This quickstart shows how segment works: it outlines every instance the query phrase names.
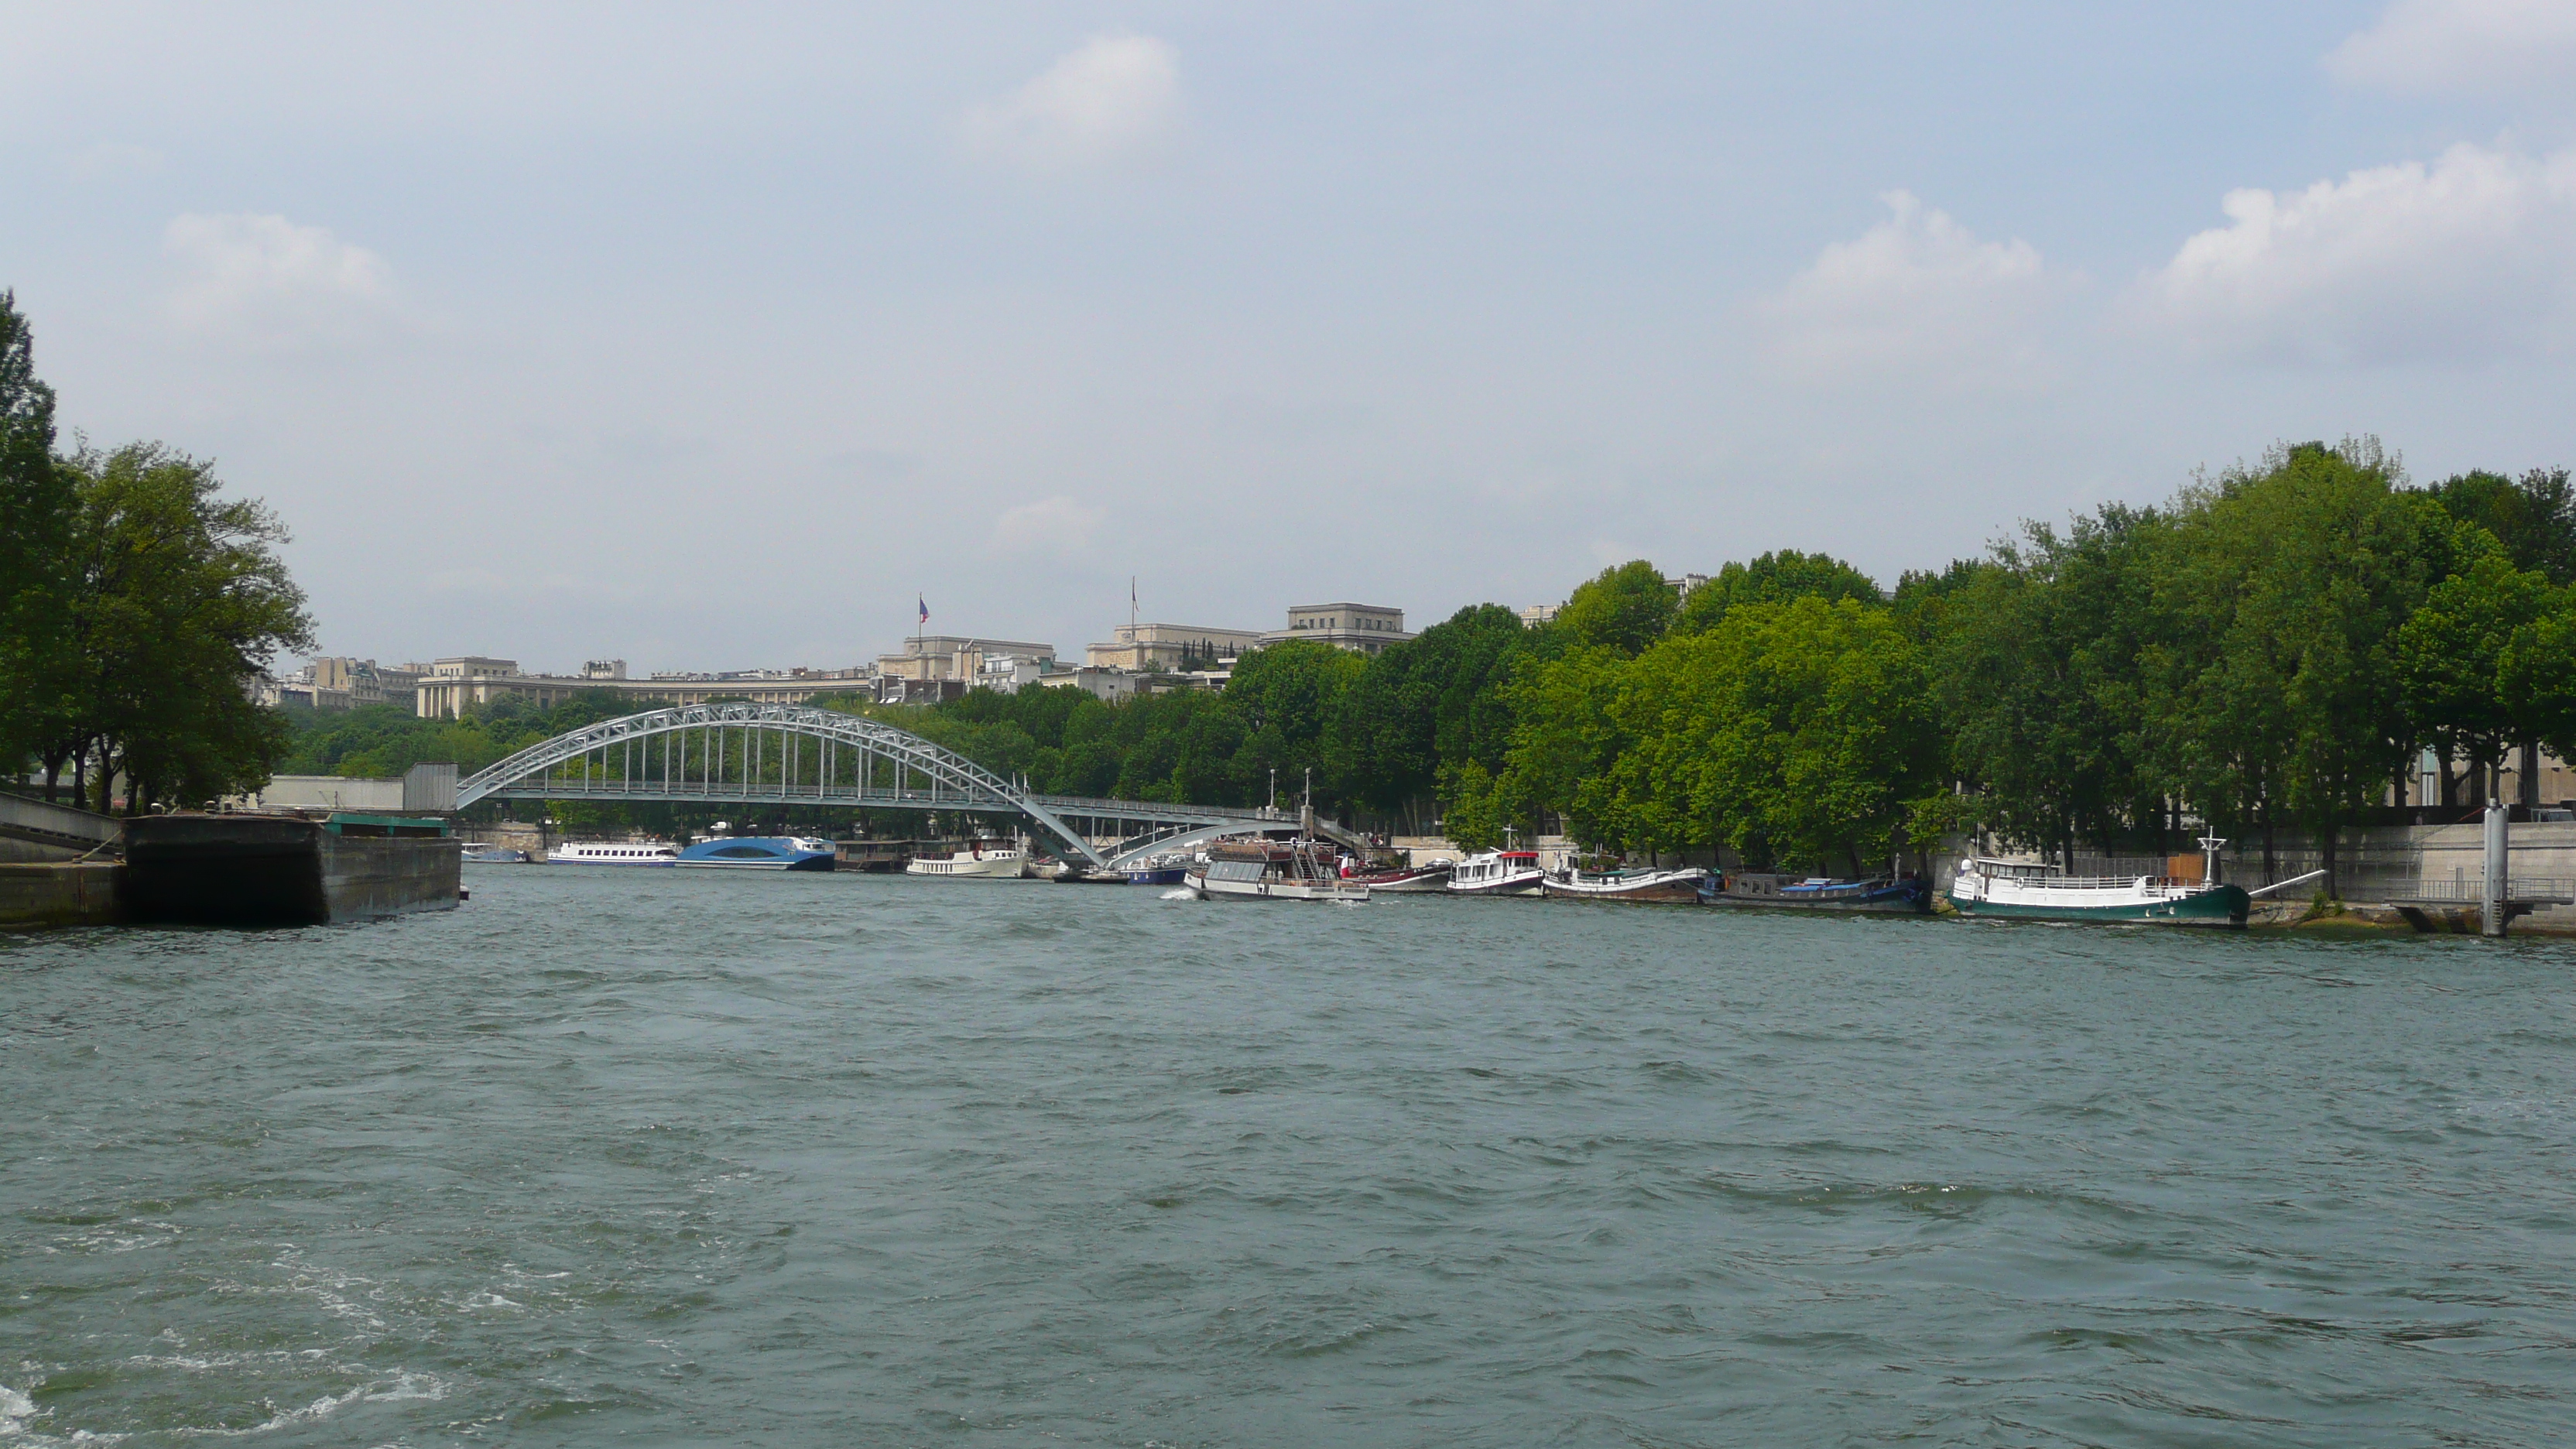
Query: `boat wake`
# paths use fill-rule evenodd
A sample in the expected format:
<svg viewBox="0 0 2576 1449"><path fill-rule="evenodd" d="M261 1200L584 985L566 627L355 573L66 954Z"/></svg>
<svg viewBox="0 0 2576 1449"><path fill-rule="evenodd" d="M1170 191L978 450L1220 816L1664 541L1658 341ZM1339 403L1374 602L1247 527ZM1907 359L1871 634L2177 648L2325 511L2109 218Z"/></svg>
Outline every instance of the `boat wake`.
<svg viewBox="0 0 2576 1449"><path fill-rule="evenodd" d="M1176 888L1162 893L1160 899L1167 900L1193 900L1197 898L1196 891L1186 888Z"/></svg>

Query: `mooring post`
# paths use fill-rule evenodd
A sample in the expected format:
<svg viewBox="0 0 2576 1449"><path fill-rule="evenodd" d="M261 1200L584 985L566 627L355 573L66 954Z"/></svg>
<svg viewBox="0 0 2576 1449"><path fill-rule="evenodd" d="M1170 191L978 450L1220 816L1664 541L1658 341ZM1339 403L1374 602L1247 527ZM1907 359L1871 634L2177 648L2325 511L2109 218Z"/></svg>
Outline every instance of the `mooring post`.
<svg viewBox="0 0 2576 1449"><path fill-rule="evenodd" d="M2484 815L2484 875L2482 897L2482 934L2493 937L2505 936L2507 923L2508 859L2508 812L2504 806L2491 798Z"/></svg>

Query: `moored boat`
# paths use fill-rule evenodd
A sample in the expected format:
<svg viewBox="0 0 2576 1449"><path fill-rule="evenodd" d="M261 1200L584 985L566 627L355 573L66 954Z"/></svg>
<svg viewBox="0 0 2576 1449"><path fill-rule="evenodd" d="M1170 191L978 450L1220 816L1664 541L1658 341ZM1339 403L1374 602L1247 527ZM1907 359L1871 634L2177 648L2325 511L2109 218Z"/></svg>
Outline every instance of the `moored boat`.
<svg viewBox="0 0 2576 1449"><path fill-rule="evenodd" d="M1632 902L1697 902L1707 873L1699 868L1632 869L1595 873L1570 871L1563 877L1549 876L1542 878L1541 894L1553 898Z"/></svg>
<svg viewBox="0 0 2576 1449"><path fill-rule="evenodd" d="M1300 839L1285 841L1221 841L1209 847L1204 863L1193 864L1183 881L1202 899L1335 901L1355 904L1368 900L1370 886L1338 876L1338 849L1328 841Z"/></svg>
<svg viewBox="0 0 2576 1449"><path fill-rule="evenodd" d="M1932 892L1929 883L1919 876L1882 876L1864 879L1838 879L1818 876L1802 877L1771 873L1730 871L1709 882L1701 891L1700 900L1711 905L1797 908L1886 913L1918 913L1930 909Z"/></svg>
<svg viewBox="0 0 2576 1449"><path fill-rule="evenodd" d="M1445 888L1448 893L1478 895L1511 895L1536 893L1545 878L1535 851L1506 850L1471 854L1456 862Z"/></svg>
<svg viewBox="0 0 2576 1449"><path fill-rule="evenodd" d="M1375 893L1445 893L1452 874L1453 862L1437 861L1421 866L1354 875L1348 878L1356 883L1365 884Z"/></svg>
<svg viewBox="0 0 2576 1449"><path fill-rule="evenodd" d="M676 863L678 850L668 841L645 840L617 842L571 842L558 846L546 855L549 864L669 867Z"/></svg>
<svg viewBox="0 0 2576 1449"><path fill-rule="evenodd" d="M905 866L908 875L958 878L1019 879L1028 871L1027 853L1014 841L978 839L966 842L964 848L946 856L916 855Z"/></svg>
<svg viewBox="0 0 2576 1449"><path fill-rule="evenodd" d="M829 871L835 869L836 855L831 841L796 837L721 837L691 844L680 852L675 863L684 868Z"/></svg>
<svg viewBox="0 0 2576 1449"><path fill-rule="evenodd" d="M2212 883L2220 838L2203 837L2204 865L2201 876L2071 877L2055 865L1976 858L1963 860L1948 893L1952 905L1963 915L2080 922L2133 923L2239 928L2246 924L2252 898L2239 886Z"/></svg>
<svg viewBox="0 0 2576 1449"><path fill-rule="evenodd" d="M1190 856L1178 853L1166 853L1150 857L1124 870L1125 881L1132 885L1165 886L1182 884L1192 864Z"/></svg>

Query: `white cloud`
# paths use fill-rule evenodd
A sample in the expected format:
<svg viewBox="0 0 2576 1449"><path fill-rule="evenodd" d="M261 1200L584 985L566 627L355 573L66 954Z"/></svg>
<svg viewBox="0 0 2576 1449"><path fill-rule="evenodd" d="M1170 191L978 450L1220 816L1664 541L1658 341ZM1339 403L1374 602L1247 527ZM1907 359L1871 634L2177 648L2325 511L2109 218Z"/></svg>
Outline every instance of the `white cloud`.
<svg viewBox="0 0 2576 1449"><path fill-rule="evenodd" d="M1178 126L1180 109L1177 50L1164 40L1142 36L1094 37L1004 100L974 109L966 119L965 136L973 149L1041 167L1092 166L1119 159L1164 143Z"/></svg>
<svg viewBox="0 0 2576 1449"><path fill-rule="evenodd" d="M1086 552L1105 515L1102 510L1060 495L1013 507L999 515L991 534L991 548L1009 557L1044 554L1068 559Z"/></svg>
<svg viewBox="0 0 2576 1449"><path fill-rule="evenodd" d="M2351 36L2324 59L2328 71L2344 82L2406 93L2536 89L2554 90L2562 96L2576 88L2576 0L2394 0L2371 28Z"/></svg>
<svg viewBox="0 0 2576 1449"><path fill-rule="evenodd" d="M180 266L181 277L168 302L171 319L186 331L272 347L344 346L361 341L399 319L388 266L372 251L340 241L327 229L297 225L278 215L184 214L167 223L163 248Z"/></svg>
<svg viewBox="0 0 2576 1449"><path fill-rule="evenodd" d="M2073 280L2049 271L2037 250L2024 241L1983 242L1946 214L1925 207L1908 192L1884 194L1891 216L1858 239L1829 245L1784 288L1761 301L1756 310L1771 327L1774 353L1791 371L1817 378L1865 372L1938 370L1951 382L1986 384L2029 379L2043 364L2041 333L2049 307Z"/></svg>
<svg viewBox="0 0 2576 1449"><path fill-rule="evenodd" d="M2166 266L2145 278L2135 299L2148 318L2205 350L2278 360L2384 362L2521 353L2559 346L2576 296L2576 151L2540 159L2463 144L2436 159L2367 169L2295 192L2235 190L2221 204L2231 224L2190 237Z"/></svg>

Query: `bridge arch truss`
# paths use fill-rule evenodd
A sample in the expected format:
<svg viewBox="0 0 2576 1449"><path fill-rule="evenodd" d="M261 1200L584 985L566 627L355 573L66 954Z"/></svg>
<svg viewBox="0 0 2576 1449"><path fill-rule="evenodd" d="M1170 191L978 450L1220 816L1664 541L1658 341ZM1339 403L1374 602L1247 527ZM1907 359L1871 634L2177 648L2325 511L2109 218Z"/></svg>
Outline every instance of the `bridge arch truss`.
<svg viewBox="0 0 2576 1449"><path fill-rule="evenodd" d="M669 707L594 723L527 747L458 782L457 809L486 800L588 800L645 803L742 803L999 814L1025 818L1100 869L1114 865L1068 822L1076 817L1151 836L1177 830L1195 833L1215 828L1278 829L1290 823L1266 811L1040 795L908 730L864 716L808 706L740 702Z"/></svg>

